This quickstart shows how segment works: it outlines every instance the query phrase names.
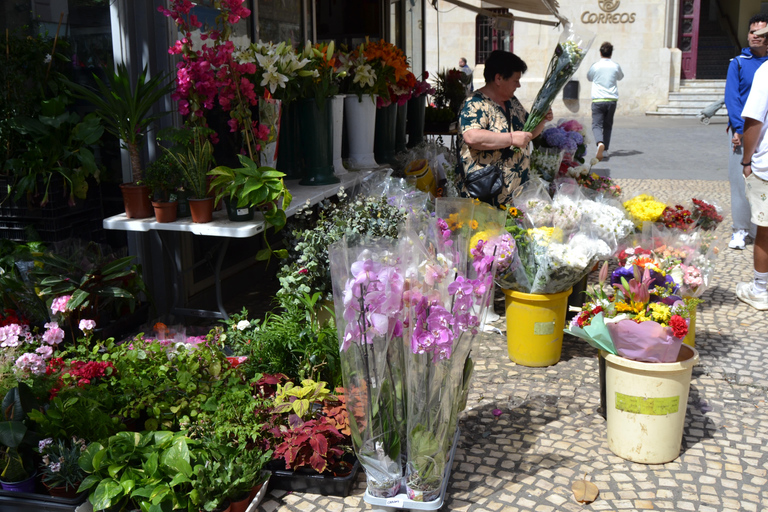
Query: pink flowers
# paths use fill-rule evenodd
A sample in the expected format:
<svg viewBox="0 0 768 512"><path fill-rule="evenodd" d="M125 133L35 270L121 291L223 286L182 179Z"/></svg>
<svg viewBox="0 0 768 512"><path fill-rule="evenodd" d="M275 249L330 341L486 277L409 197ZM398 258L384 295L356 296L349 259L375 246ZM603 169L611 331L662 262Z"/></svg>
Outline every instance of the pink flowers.
<svg viewBox="0 0 768 512"><path fill-rule="evenodd" d="M0 328L0 347L17 347L24 342L20 339L23 333L27 328L27 327L22 328L19 324L10 324Z"/></svg>
<svg viewBox="0 0 768 512"><path fill-rule="evenodd" d="M71 295L60 296L52 300L51 308L52 314L63 313L67 313L67 307L66 309L67 304L71 297Z"/></svg>
<svg viewBox="0 0 768 512"><path fill-rule="evenodd" d="M18 371L24 372L28 372L34 375L40 375L44 373L46 368L46 364L43 357L34 353L25 353L17 359L15 366Z"/></svg>
<svg viewBox="0 0 768 512"><path fill-rule="evenodd" d="M59 327L57 322L51 322L45 324L46 330L42 337L43 342L47 343L49 345L57 345L63 341L65 334L63 330Z"/></svg>
<svg viewBox="0 0 768 512"><path fill-rule="evenodd" d="M79 329L85 333L87 334L87 333L91 331L96 327L96 323L94 320L88 319L81 319L79 323Z"/></svg>

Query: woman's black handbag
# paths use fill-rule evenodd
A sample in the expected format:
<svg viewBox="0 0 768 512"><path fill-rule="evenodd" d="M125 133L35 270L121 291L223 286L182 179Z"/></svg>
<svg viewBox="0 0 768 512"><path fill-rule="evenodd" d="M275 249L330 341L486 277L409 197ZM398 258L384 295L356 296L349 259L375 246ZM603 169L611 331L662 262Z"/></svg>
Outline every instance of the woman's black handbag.
<svg viewBox="0 0 768 512"><path fill-rule="evenodd" d="M467 192L470 196L486 203L493 204L504 185L502 169L496 165L490 165L465 175L464 186Z"/></svg>

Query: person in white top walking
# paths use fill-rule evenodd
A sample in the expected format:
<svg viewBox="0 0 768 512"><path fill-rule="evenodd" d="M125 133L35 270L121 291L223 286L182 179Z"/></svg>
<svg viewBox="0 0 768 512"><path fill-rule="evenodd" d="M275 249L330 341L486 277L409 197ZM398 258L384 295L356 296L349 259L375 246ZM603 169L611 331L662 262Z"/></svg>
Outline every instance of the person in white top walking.
<svg viewBox="0 0 768 512"><path fill-rule="evenodd" d="M743 157L742 164L746 190L746 195L751 211L751 220L757 227L754 243L754 274L753 281L738 283L736 289L737 298L759 310L768 310L768 136L768 63L763 63L755 73L750 92L741 114L744 123L743 138ZM758 30L754 34L768 37L768 26Z"/></svg>
<svg viewBox="0 0 768 512"><path fill-rule="evenodd" d="M592 104L592 128L597 148L597 160L602 160L610 145L613 122L618 100L618 91L617 82L624 77L621 67L611 59L613 51L613 45L609 42L604 42L600 48L601 59L590 67L586 77L592 84L591 90Z"/></svg>

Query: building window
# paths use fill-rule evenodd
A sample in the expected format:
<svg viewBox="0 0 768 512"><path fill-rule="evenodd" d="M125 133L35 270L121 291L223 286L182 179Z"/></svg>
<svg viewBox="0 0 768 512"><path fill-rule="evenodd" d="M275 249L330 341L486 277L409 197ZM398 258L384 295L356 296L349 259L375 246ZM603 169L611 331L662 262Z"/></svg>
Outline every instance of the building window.
<svg viewBox="0 0 768 512"><path fill-rule="evenodd" d="M500 30L494 28L493 18L483 15L477 15L476 20L476 49L475 60L476 64L484 64L487 58L493 50L498 50L513 51L512 38L512 31ZM506 9L486 9L492 12L506 14L510 11Z"/></svg>

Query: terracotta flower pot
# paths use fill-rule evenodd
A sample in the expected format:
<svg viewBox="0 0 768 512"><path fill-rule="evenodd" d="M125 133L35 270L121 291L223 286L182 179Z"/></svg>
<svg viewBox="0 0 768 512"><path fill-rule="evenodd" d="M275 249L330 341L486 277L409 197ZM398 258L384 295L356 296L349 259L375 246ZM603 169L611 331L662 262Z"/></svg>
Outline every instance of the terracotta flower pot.
<svg viewBox="0 0 768 512"><path fill-rule="evenodd" d="M74 487L59 486L53 487L49 486L44 480L43 483L46 488L51 496L69 499L74 499L77 495L77 489L79 486L79 484Z"/></svg>
<svg viewBox="0 0 768 512"><path fill-rule="evenodd" d="M203 199L197 199L189 198L189 203L193 222L198 223L206 223L212 221L212 217L214 202L214 197L208 197Z"/></svg>
<svg viewBox="0 0 768 512"><path fill-rule="evenodd" d="M244 498L237 501L233 500L230 505L230 512L245 512L250 504L252 500L248 494Z"/></svg>
<svg viewBox="0 0 768 512"><path fill-rule="evenodd" d="M177 209L178 203L175 201L171 202L152 202L152 204L157 222L162 223L167 223L174 222L177 218Z"/></svg>
<svg viewBox="0 0 768 512"><path fill-rule="evenodd" d="M149 196L150 192L148 187L144 185L137 185L130 183L119 184L123 198L126 215L129 218L134 218L138 219L152 217L153 211Z"/></svg>

